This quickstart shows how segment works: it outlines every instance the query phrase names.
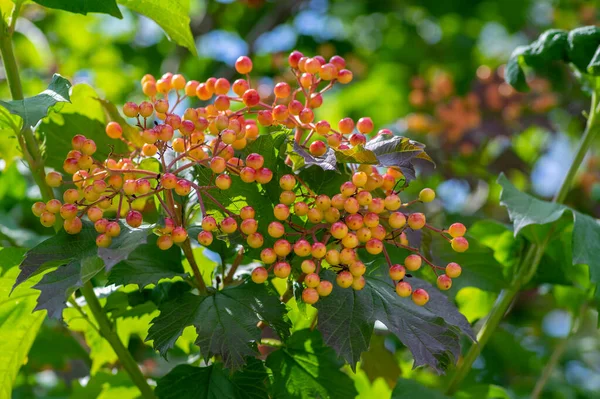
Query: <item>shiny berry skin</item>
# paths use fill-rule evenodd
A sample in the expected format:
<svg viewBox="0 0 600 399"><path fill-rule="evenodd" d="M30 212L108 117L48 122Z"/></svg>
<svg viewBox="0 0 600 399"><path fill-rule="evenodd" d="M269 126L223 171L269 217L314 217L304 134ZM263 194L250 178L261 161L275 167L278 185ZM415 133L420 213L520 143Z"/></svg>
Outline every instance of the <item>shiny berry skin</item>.
<svg viewBox="0 0 600 399"><path fill-rule="evenodd" d="M418 230L424 227L426 223L426 218L424 214L422 213L413 213L408 216L408 220L407 222L409 227L414 230Z"/></svg>
<svg viewBox="0 0 600 399"><path fill-rule="evenodd" d="M351 82L353 78L353 74L350 70L344 69L342 69L338 71L338 73L337 80L342 84L347 84Z"/></svg>
<svg viewBox="0 0 600 399"><path fill-rule="evenodd" d="M338 274L336 278L336 282L340 287L345 288L349 288L353 283L354 279L351 273L347 271L343 271L339 273Z"/></svg>
<svg viewBox="0 0 600 399"><path fill-rule="evenodd" d="M432 202L435 198L435 192L431 189L429 188L425 188L419 192L419 200L423 202Z"/></svg>
<svg viewBox="0 0 600 399"><path fill-rule="evenodd" d="M97 233L104 233L106 232L106 228L109 223L110 222L106 219L103 218L98 220L94 223L94 227Z"/></svg>
<svg viewBox="0 0 600 399"><path fill-rule="evenodd" d="M198 235L197 239L200 244L204 246L209 246L212 244L213 240L213 234L209 231L201 231Z"/></svg>
<svg viewBox="0 0 600 399"><path fill-rule="evenodd" d="M421 266L422 264L422 260L421 256L414 254L410 255L408 255L405 259L405 266L407 270L414 271L418 270Z"/></svg>
<svg viewBox="0 0 600 399"><path fill-rule="evenodd" d="M394 229L402 228L406 223L407 219L403 213L399 212L392 212L388 220L389 225Z"/></svg>
<svg viewBox="0 0 600 399"><path fill-rule="evenodd" d="M310 260L303 260L301 264L301 269L303 273L308 274L314 273L316 269L316 265L315 265L314 261Z"/></svg>
<svg viewBox="0 0 600 399"><path fill-rule="evenodd" d="M318 242L316 242L312 244L311 251L311 255L315 258L320 259L324 257L327 251L325 244Z"/></svg>
<svg viewBox="0 0 600 399"><path fill-rule="evenodd" d="M279 222L274 221L269 224L267 230L269 235L274 238L278 238L283 236L285 232L285 227Z"/></svg>
<svg viewBox="0 0 600 399"><path fill-rule="evenodd" d="M334 249L329 249L326 254L325 259L330 265L338 265L340 262L340 252Z"/></svg>
<svg viewBox="0 0 600 399"><path fill-rule="evenodd" d="M157 238L157 246L162 250L166 250L170 249L173 245L173 241L170 235L162 235Z"/></svg>
<svg viewBox="0 0 600 399"><path fill-rule="evenodd" d="M297 68L298 66L299 61L303 56L304 55L300 52L296 50L289 54L288 61L289 65L293 68Z"/></svg>
<svg viewBox="0 0 600 399"><path fill-rule="evenodd" d="M450 277L451 278L456 278L460 276L462 271L461 266L454 262L451 262L446 266L445 271L446 275Z"/></svg>
<svg viewBox="0 0 600 399"><path fill-rule="evenodd" d="M173 238L173 242L177 243L181 243L185 241L188 237L188 233L187 233L186 229L180 226L176 226L173 230L171 234L172 240Z"/></svg>
<svg viewBox="0 0 600 399"><path fill-rule="evenodd" d="M56 215L52 213L47 211L44 211L40 216L40 222L43 226L48 227L52 227L56 220Z"/></svg>
<svg viewBox="0 0 600 399"><path fill-rule="evenodd" d="M397 210L401 205L401 201L400 197L396 194L389 194L384 200L384 204L386 209L393 211Z"/></svg>
<svg viewBox="0 0 600 399"><path fill-rule="evenodd" d="M292 252L292 245L287 240L283 239L279 239L274 243L273 248L276 254L281 257L285 257L286 256Z"/></svg>
<svg viewBox="0 0 600 399"><path fill-rule="evenodd" d="M345 222L348 227L352 230L357 230L364 226L364 220L362 215L358 214L350 214L345 218Z"/></svg>
<svg viewBox="0 0 600 399"><path fill-rule="evenodd" d="M285 121L289 116L289 111L287 106L281 104L274 107L272 112L272 116L274 120L281 122Z"/></svg>
<svg viewBox="0 0 600 399"><path fill-rule="evenodd" d="M344 182L340 187L340 193L345 197L349 197L353 195L356 191L356 186L351 182Z"/></svg>
<svg viewBox="0 0 600 399"><path fill-rule="evenodd" d="M287 205L283 204L277 204L274 208L274 216L279 220L285 220L289 217L290 213L289 207Z"/></svg>
<svg viewBox="0 0 600 399"><path fill-rule="evenodd" d="M355 248L359 245L359 241L358 238L355 233L351 232L350 232L343 238L341 242L344 247L347 248Z"/></svg>
<svg viewBox="0 0 600 399"><path fill-rule="evenodd" d="M358 171L360 172L355 172L352 177L352 182L355 186L360 187L364 187L366 184L368 179L368 175L364 172Z"/></svg>
<svg viewBox="0 0 600 399"><path fill-rule="evenodd" d="M250 89L245 91L242 97L242 100L244 104L248 107L252 107L258 105L260 101L260 96L258 92L254 89Z"/></svg>
<svg viewBox="0 0 600 399"><path fill-rule="evenodd" d="M441 290L447 290L451 288L452 284L452 279L448 276L445 274L438 276L436 283L437 283L437 287Z"/></svg>
<svg viewBox="0 0 600 399"><path fill-rule="evenodd" d="M408 282L404 282L402 281L398 283L397 283L395 287L396 292L398 296L403 297L407 297L411 295L412 291L412 287Z"/></svg>
<svg viewBox="0 0 600 399"><path fill-rule="evenodd" d="M280 195L279 199L281 203L288 206L294 203L296 198L296 194L292 191L283 191Z"/></svg>
<svg viewBox="0 0 600 399"><path fill-rule="evenodd" d="M311 143L309 147L309 151L312 155L316 157L320 157L324 155L327 151L327 148L324 142L320 141L315 141Z"/></svg>
<svg viewBox="0 0 600 399"><path fill-rule="evenodd" d="M392 280L396 280L397 281L401 280L405 277L406 273L405 269L402 265L396 264L390 267L389 271L389 275Z"/></svg>
<svg viewBox="0 0 600 399"><path fill-rule="evenodd" d="M261 251L260 257L262 262L266 264L270 264L274 263L277 259L277 255L272 248L266 248Z"/></svg>
<svg viewBox="0 0 600 399"><path fill-rule="evenodd" d="M298 216L304 216L308 213L309 209L308 205L304 202L296 202L294 205L294 214Z"/></svg>
<svg viewBox="0 0 600 399"><path fill-rule="evenodd" d="M244 206L240 211L240 217L244 220L248 219L252 219L254 218L256 213L253 207L249 206Z"/></svg>
<svg viewBox="0 0 600 399"><path fill-rule="evenodd" d="M315 288L319 285L320 281L320 276L315 273L311 273L307 275L306 275L304 279L304 282L308 288Z"/></svg>
<svg viewBox="0 0 600 399"><path fill-rule="evenodd" d="M467 240L463 237L456 237L451 240L451 246L453 250L460 253L464 252L468 250L469 244Z"/></svg>
<svg viewBox="0 0 600 399"><path fill-rule="evenodd" d="M112 237L110 235L106 234L99 234L96 238L96 245L101 248L105 248L109 247L112 241Z"/></svg>
<svg viewBox="0 0 600 399"><path fill-rule="evenodd" d="M262 168L264 164L264 158L262 155L255 153L250 153L246 158L246 166L257 170L258 169Z"/></svg>
<svg viewBox="0 0 600 399"><path fill-rule="evenodd" d="M246 242L252 248L258 248L262 247L264 243L264 239L262 235L262 234L256 232L248 235Z"/></svg>
<svg viewBox="0 0 600 399"><path fill-rule="evenodd" d="M280 82L275 85L274 89L274 93L277 98L286 98L290 96L291 92L291 88L289 84L284 82Z"/></svg>
<svg viewBox="0 0 600 399"><path fill-rule="evenodd" d="M116 237L120 234L121 230L120 225L116 222L109 222L106 226L106 234L107 234L111 237Z"/></svg>
<svg viewBox="0 0 600 399"><path fill-rule="evenodd" d="M323 211L328 210L331 206L331 199L326 195L318 195L315 200L315 206L319 209Z"/></svg>
<svg viewBox="0 0 600 399"><path fill-rule="evenodd" d="M349 213L353 214L357 213L360 209L360 204L359 204L357 199L353 197L350 197L345 200L344 205L344 210Z"/></svg>
<svg viewBox="0 0 600 399"><path fill-rule="evenodd" d="M166 173L161 176L161 184L164 188L169 189L173 189L176 187L177 183L177 178L174 174L170 173Z"/></svg>
<svg viewBox="0 0 600 399"><path fill-rule="evenodd" d="M46 209L46 204L43 202L38 202L40 201L36 202L32 205L32 212L36 217L40 217L42 214Z"/></svg>
<svg viewBox="0 0 600 399"><path fill-rule="evenodd" d="M449 234L454 238L459 237L463 237L466 232L466 227L461 223L453 223L448 229Z"/></svg>
<svg viewBox="0 0 600 399"><path fill-rule="evenodd" d="M374 125L372 119L368 117L361 117L357 122L356 127L359 132L363 134L367 134L372 132L374 128Z"/></svg>
<svg viewBox="0 0 600 399"><path fill-rule="evenodd" d="M62 205L60 201L56 199L50 199L46 204L46 211L47 211L54 214L59 213L60 209Z"/></svg>
<svg viewBox="0 0 600 399"><path fill-rule="evenodd" d="M253 65L251 60L249 57L245 56L242 56L238 57L235 63L235 68L238 73L243 74L249 74L252 70Z"/></svg>
<svg viewBox="0 0 600 399"><path fill-rule="evenodd" d="M60 211L60 215L63 219L68 220L72 219L76 217L78 212L78 208L76 205L72 204L65 204L61 206Z"/></svg>
<svg viewBox="0 0 600 399"><path fill-rule="evenodd" d="M412 293L412 299L414 303L420 306L424 306L429 300L429 294L423 289L419 288Z"/></svg>
<svg viewBox="0 0 600 399"><path fill-rule="evenodd" d="M279 183L280 187L284 190L289 191L293 190L296 184L296 177L290 174L286 175L282 176L279 181Z"/></svg>
<svg viewBox="0 0 600 399"><path fill-rule="evenodd" d="M281 261L283 262L278 262L274 265L273 270L274 273L276 277L284 279L288 277L289 276L291 272L291 268L289 264L290 263L285 262Z"/></svg>
<svg viewBox="0 0 600 399"><path fill-rule="evenodd" d="M330 230L331 233L333 237L337 239L341 239L345 237L348 233L349 230L347 225L343 222L336 222L331 225Z"/></svg>
<svg viewBox="0 0 600 399"><path fill-rule="evenodd" d="M357 276L359 277L354 277L352 284L352 288L356 291L360 291L361 290L365 287L366 283L364 276Z"/></svg>
<svg viewBox="0 0 600 399"><path fill-rule="evenodd" d="M365 244L365 248L369 253L373 255L380 254L383 250L383 244L379 239L375 239L375 238L370 240Z"/></svg>
<svg viewBox="0 0 600 399"><path fill-rule="evenodd" d="M385 205L384 201L380 198L373 198L372 202L368 206L368 210L372 212L377 214L382 213L385 209Z"/></svg>
<svg viewBox="0 0 600 399"><path fill-rule="evenodd" d="M240 231L245 234L248 235L256 232L258 228L258 222L254 219L244 219L240 225Z"/></svg>
<svg viewBox="0 0 600 399"><path fill-rule="evenodd" d="M267 270L263 267L257 267L252 271L251 276L251 278L254 283L260 284L264 283L267 279L268 278L268 274Z"/></svg>
<svg viewBox="0 0 600 399"><path fill-rule="evenodd" d="M311 255L312 249L311 245L308 241L304 239L301 239L294 243L293 248L295 254L300 257L306 257L310 255Z"/></svg>
<svg viewBox="0 0 600 399"><path fill-rule="evenodd" d="M231 177L229 175L221 174L215 179L215 184L218 188L222 190L226 190L230 188L232 183Z"/></svg>
<svg viewBox="0 0 600 399"><path fill-rule="evenodd" d="M310 208L307 214L307 217L310 222L314 224L320 223L323 219L324 215L322 211L320 209L316 208Z"/></svg>
<svg viewBox="0 0 600 399"><path fill-rule="evenodd" d="M312 288L305 288L302 293L302 301L308 304L312 304L316 303L319 299L319 295L316 289Z"/></svg>
<svg viewBox="0 0 600 399"><path fill-rule="evenodd" d="M126 220L127 224L132 227L136 228L140 226L142 224L143 218L142 214L139 212L135 210L131 210L127 213Z"/></svg>
<svg viewBox="0 0 600 399"><path fill-rule="evenodd" d="M222 231L227 234L231 234L235 232L237 230L238 226L237 221L232 217L227 217L221 222L221 226L220 226Z"/></svg>
<svg viewBox="0 0 600 399"><path fill-rule="evenodd" d="M329 295L330 295L333 289L333 285L329 281L325 280L321 280L319 284L316 289L320 297L325 297Z"/></svg>
<svg viewBox="0 0 600 399"><path fill-rule="evenodd" d="M109 137L113 139L119 139L122 135L122 127L116 122L109 122L106 126L105 131L108 136Z"/></svg>
<svg viewBox="0 0 600 399"><path fill-rule="evenodd" d="M273 173L270 169L262 167L256 171L256 175L255 176L256 182L261 184L265 184L269 183L272 179L273 175Z"/></svg>
<svg viewBox="0 0 600 399"><path fill-rule="evenodd" d="M366 271L366 267L364 263L360 261L354 261L349 267L349 272L355 277L363 276Z"/></svg>
<svg viewBox="0 0 600 399"><path fill-rule="evenodd" d="M46 174L45 179L46 183L51 187L59 187L62 183L62 175L57 172L53 171Z"/></svg>
<svg viewBox="0 0 600 399"><path fill-rule="evenodd" d="M370 212L363 217L363 221L365 226L370 228L373 227L377 226L379 223L379 217L376 213Z"/></svg>
<svg viewBox="0 0 600 399"><path fill-rule="evenodd" d="M240 174L239 175L241 180L246 183L251 183L255 181L256 179L256 170L250 167L245 167L240 170Z"/></svg>

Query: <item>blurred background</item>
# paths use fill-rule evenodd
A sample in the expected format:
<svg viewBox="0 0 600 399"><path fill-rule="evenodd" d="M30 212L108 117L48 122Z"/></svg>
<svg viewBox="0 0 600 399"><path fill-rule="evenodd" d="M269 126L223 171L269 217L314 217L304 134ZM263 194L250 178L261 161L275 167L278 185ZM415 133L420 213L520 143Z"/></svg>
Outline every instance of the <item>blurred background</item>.
<svg viewBox="0 0 600 399"><path fill-rule="evenodd" d="M486 217L508 222L506 211L498 204L499 186L494 182L502 171L521 189L549 199L557 191L585 122L582 113L588 106L588 99L564 68L549 66L544 76L531 76L530 91L522 95L503 82L503 66L516 46L529 43L548 28L570 29L600 22L600 12L596 1L572 0L414 0L276 0L190 0L191 27L199 56L169 41L159 25L124 8L122 21L100 13L84 16L27 5L16 26L15 44L26 96L44 90L53 73L60 73L75 83L89 83L99 95L117 104L141 99L140 78L147 73L180 72L189 79L204 80L212 76L234 77L233 63L239 55L251 55L254 61L253 79L262 93L269 93L287 67L287 54L295 48L307 55L344 56L355 76L352 84L330 90L316 116L335 122L343 117L371 116L377 129L386 128L424 143L437 164L436 169L423 169L408 191L414 193L426 186L435 188L439 196L432 208L443 224L459 219L468 226ZM476 363L469 377L471 383L503 386L496 397L525 397L532 389L552 349L570 332L574 314L581 309L570 287L540 283L535 290L525 291ZM13 398L95 397L102 393L103 378L122 378L98 369L92 378L79 378L93 365L84 342L55 321L46 320L21 372ZM47 234L27 210L39 194L27 181L28 170L19 160L13 138L0 134L0 243L34 244ZM578 320L582 324L550 378L545 398L600 398L600 341L594 312ZM442 385L444 380L426 369L412 370L412 357L393 336L377 335L354 377L362 398L388 397L397 377L415 378L427 385ZM597 150L587 157L567 203L586 213L600 217L600 161ZM493 282L482 288L467 287L450 292L471 323L486 315L498 293ZM160 376L162 361L143 342L145 333L138 331L132 318L130 346ZM509 262L510 251L497 251L510 238L489 235L486 247L494 247L493 260L500 269ZM2 70L0 74L0 98L10 98ZM128 397L124 387L119 397Z"/></svg>

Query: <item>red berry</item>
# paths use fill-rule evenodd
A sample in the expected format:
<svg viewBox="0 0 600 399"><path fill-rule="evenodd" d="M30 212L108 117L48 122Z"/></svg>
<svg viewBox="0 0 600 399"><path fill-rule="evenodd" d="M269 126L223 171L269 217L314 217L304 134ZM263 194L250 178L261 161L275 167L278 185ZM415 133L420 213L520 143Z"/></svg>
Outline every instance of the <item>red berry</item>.
<svg viewBox="0 0 600 399"><path fill-rule="evenodd" d="M401 297L406 297L410 296L412 292L412 288L410 284L407 282L400 281L402 282L397 283L395 289L397 294Z"/></svg>
<svg viewBox="0 0 600 399"><path fill-rule="evenodd" d="M260 284L264 283L267 279L268 277L268 273L266 269L262 267L257 267L252 271L251 276L251 278L254 283Z"/></svg>
<svg viewBox="0 0 600 399"><path fill-rule="evenodd" d="M142 214L139 212L135 210L130 210L127 214L126 218L126 222L127 222L129 226L136 228L140 226L142 224L143 218Z"/></svg>
<svg viewBox="0 0 600 399"><path fill-rule="evenodd" d="M316 289L312 288L305 288L302 293L302 301L308 304L312 304L316 303L319 299L319 295Z"/></svg>
<svg viewBox="0 0 600 399"><path fill-rule="evenodd" d="M422 257L416 254L408 255L405 259L405 268L411 271L415 271L417 270L421 267L422 263Z"/></svg>
<svg viewBox="0 0 600 399"><path fill-rule="evenodd" d="M101 234L96 237L96 245L99 247L104 248L109 247L112 241L112 239L110 235L106 234Z"/></svg>
<svg viewBox="0 0 600 399"><path fill-rule="evenodd" d="M171 248L173 244L173 241L170 235L163 235L157 238L157 246L162 250L167 250Z"/></svg>
<svg viewBox="0 0 600 399"><path fill-rule="evenodd" d="M252 107L258 105L260 101L260 96L258 92L254 89L248 89L250 90L246 90L242 97L242 99L244 103L247 107Z"/></svg>
<svg viewBox="0 0 600 399"><path fill-rule="evenodd" d="M241 74L247 74L251 72L253 66L252 62L250 58L246 56L241 56L236 60L235 65L236 71Z"/></svg>
<svg viewBox="0 0 600 399"><path fill-rule="evenodd" d="M453 250L460 253L460 252L464 252L468 249L469 245L469 244L466 238L462 237L456 237L451 240L451 246Z"/></svg>
<svg viewBox="0 0 600 399"><path fill-rule="evenodd" d="M426 304L429 300L429 294L423 289L419 288L412 293L412 299L414 303L420 306L422 306Z"/></svg>
<svg viewBox="0 0 600 399"><path fill-rule="evenodd" d="M285 279L286 278L290 275L291 271L291 267L290 267L289 263L285 262L281 261L283 262L277 262L274 266L273 271L274 273L277 277Z"/></svg>
<svg viewBox="0 0 600 399"><path fill-rule="evenodd" d="M448 275L444 274L437 277L437 285L440 290L447 290L451 288L452 284L452 280Z"/></svg>
<svg viewBox="0 0 600 399"><path fill-rule="evenodd" d="M390 266L389 272L390 278L397 281L402 280L405 276L406 272L405 268L401 265L397 264Z"/></svg>
<svg viewBox="0 0 600 399"><path fill-rule="evenodd" d="M347 271L343 271L337 274L336 281L339 286L343 288L347 288L351 286L354 280L354 279L351 273Z"/></svg>
<svg viewBox="0 0 600 399"><path fill-rule="evenodd" d="M211 232L209 231L201 231L198 235L197 239L200 244L204 246L208 246L212 244L213 240L213 236Z"/></svg>
<svg viewBox="0 0 600 399"><path fill-rule="evenodd" d="M463 237L466 232L466 227L461 223L454 223L449 227L448 231L451 236L455 238L458 237Z"/></svg>
<svg viewBox="0 0 600 399"><path fill-rule="evenodd" d="M333 285L330 282L326 280L322 280L317 287L317 291L320 297L325 297L329 295L330 295L333 289Z"/></svg>
<svg viewBox="0 0 600 399"><path fill-rule="evenodd" d="M221 223L221 229L224 233L228 234L232 234L233 233L237 230L238 226L238 225L236 221L233 217L226 217Z"/></svg>
<svg viewBox="0 0 600 399"><path fill-rule="evenodd" d="M318 157L322 156L327 152L327 148L324 142L320 141L315 141L310 144L309 149L310 152L313 156Z"/></svg>

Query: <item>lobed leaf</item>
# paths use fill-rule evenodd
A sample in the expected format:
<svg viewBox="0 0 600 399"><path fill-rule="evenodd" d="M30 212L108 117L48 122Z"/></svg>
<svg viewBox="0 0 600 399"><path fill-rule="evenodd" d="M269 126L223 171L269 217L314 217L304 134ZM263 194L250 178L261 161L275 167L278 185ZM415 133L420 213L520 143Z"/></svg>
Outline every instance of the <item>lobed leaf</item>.
<svg viewBox="0 0 600 399"><path fill-rule="evenodd" d="M424 150L425 145L401 136L396 136L380 135L369 141L364 148L373 152L377 158L379 165L383 167L398 167L402 172L408 181L416 179L415 170L413 165L414 159L422 159L434 163Z"/></svg>
<svg viewBox="0 0 600 399"><path fill-rule="evenodd" d="M600 43L600 28L595 26L586 26L571 30L568 35L568 59L577 69L586 74L588 66L594 57L596 51Z"/></svg>
<svg viewBox="0 0 600 399"><path fill-rule="evenodd" d="M336 157L337 163L347 163L366 164L370 164L375 165L379 163L377 157L373 151L365 149L363 145L358 145L351 148L342 150L338 149L334 150Z"/></svg>
<svg viewBox="0 0 600 399"><path fill-rule="evenodd" d="M62 10L85 15L89 13L104 13L120 19L123 17L117 5L115 0L33 0L37 3L45 7L49 8Z"/></svg>
<svg viewBox="0 0 600 399"><path fill-rule="evenodd" d="M324 170L337 171L336 158L336 154L332 148L327 148L327 152L323 156L317 157L314 156L307 151L295 141L294 141L292 146L293 152L288 152L292 161L294 166L293 169L296 170L313 165L319 166Z"/></svg>

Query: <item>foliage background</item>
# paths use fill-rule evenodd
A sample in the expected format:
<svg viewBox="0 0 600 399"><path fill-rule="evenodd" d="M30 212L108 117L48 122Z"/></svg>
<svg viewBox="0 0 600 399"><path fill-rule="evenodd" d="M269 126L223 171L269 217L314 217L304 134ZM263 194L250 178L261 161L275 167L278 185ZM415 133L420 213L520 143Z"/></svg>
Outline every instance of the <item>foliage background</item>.
<svg viewBox="0 0 600 399"><path fill-rule="evenodd" d="M539 91L509 100L524 106L518 117L507 117L500 108L482 105L474 113L458 104L470 95L487 100L506 89L494 75L517 45L526 44L550 27L568 29L587 24L597 24L600 17L596 2L571 0L361 1L294 0L190 1L191 28L198 55L174 44L154 22L122 7L122 20L99 14L79 15L28 5L18 22L15 44L26 96L43 91L53 73L60 73L75 83L89 83L102 96L120 105L128 98L141 98L140 77L149 72L157 76L167 71L179 71L189 78L201 80L211 76L233 77L233 63L239 55L251 53L262 90L269 90L285 64L287 52L296 48L308 54L343 55L356 75L353 84L329 94L327 107L320 110L320 117L335 120L345 116L371 116L379 128L388 127L427 144L438 168L425 171L409 190L414 193L427 185L436 189L439 198L432 206L438 225L465 219L482 246L471 253L482 272L449 292L461 310L473 324L488 312L509 271L507 267L519 244L501 224L508 223L508 214L499 204L498 172L503 171L518 188L549 199L556 191L584 121L581 115L588 101L568 79L559 85L541 82ZM540 264L543 271L529 290L524 291L476 363L465 384L473 392L496 392L488 397L527 397L554 347L569 333L573 320L581 311L581 291L563 284L551 258ZM79 332L70 332L62 323L45 318L11 395L15 398L134 397L136 392L125 376L109 371L115 357L82 321ZM28 211L39 195L25 166L17 159L16 140L0 134L0 246L33 245L50 234ZM390 397L397 383L394 398L416 389L407 378L435 387L444 386L445 378L425 369L412 370L412 357L396 338L379 329L355 373L347 370L362 398ZM578 333L567 342L567 350L550 378L544 398L600 398L600 346L596 311L583 309ZM600 167L595 146L567 202L583 212L600 217ZM170 367L144 343L149 316L123 318L123 328L129 336L129 348L153 376L161 377ZM8 270L20 254L0 251L0 292L10 289ZM446 109L476 120L470 126L459 126L443 117ZM0 98L10 97L5 79L1 79ZM548 82L565 73L548 67ZM11 323L11 315L0 314L0 324ZM189 348L181 348L180 361L184 362ZM429 99L420 106L419 89ZM10 354L0 354L0 362L10 362ZM14 335L1 333L0 338L9 342ZM480 221L492 217L500 223Z"/></svg>

